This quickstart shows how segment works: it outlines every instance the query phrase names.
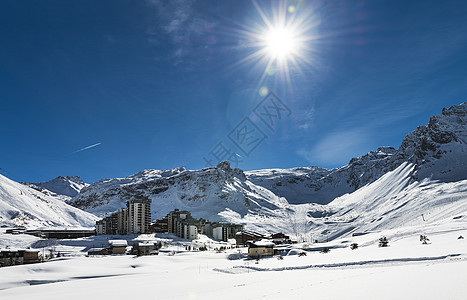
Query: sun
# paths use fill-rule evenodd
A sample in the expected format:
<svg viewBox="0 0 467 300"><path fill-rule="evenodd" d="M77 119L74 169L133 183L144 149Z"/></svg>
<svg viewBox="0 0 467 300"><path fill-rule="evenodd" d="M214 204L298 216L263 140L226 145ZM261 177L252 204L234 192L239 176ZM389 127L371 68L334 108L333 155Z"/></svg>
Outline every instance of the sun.
<svg viewBox="0 0 467 300"><path fill-rule="evenodd" d="M264 39L265 45L265 49L272 59L283 60L289 58L295 54L296 54L299 49L297 38L295 33L289 28L276 27L269 30L265 35Z"/></svg>
<svg viewBox="0 0 467 300"><path fill-rule="evenodd" d="M282 1L271 2L271 7L261 6L259 2L252 1L255 8L254 16L244 23L237 23L241 27L232 31L233 35L239 37L240 58L235 63L234 67L249 65L252 72L258 71L258 80L257 87L261 95L273 85L286 84L291 87L295 74L304 74L305 70L315 70L319 56L317 44L321 38L318 33L319 19L316 13L319 9L309 6L304 1L298 1L297 5L288 5L286 0Z"/></svg>

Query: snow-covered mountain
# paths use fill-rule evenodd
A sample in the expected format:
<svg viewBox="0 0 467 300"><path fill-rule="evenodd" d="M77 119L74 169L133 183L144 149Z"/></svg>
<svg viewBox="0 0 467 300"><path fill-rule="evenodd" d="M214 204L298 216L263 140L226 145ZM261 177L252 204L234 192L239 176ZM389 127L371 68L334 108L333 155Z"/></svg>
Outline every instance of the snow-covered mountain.
<svg viewBox="0 0 467 300"><path fill-rule="evenodd" d="M260 212L264 209L276 209L288 205L286 200L275 195L267 189L253 184L247 180L242 170L236 168L232 169L228 162L222 162L216 167L193 171L187 170L183 167L165 171L155 170L145 170L130 176L123 178L101 180L82 189L79 195L68 201L69 204L100 216L126 206L127 200L144 197L152 200L152 218L159 218L166 215L170 211L176 208L183 210L190 210L195 217L208 219L212 221L221 220L219 213L228 210L234 211L240 215L244 215L251 211Z"/></svg>
<svg viewBox="0 0 467 300"><path fill-rule="evenodd" d="M432 209L424 207L429 198L434 204L433 208L451 204L445 199L454 199L460 214L464 211L463 200L465 196L467 174L466 170L467 154L466 135L467 115L466 111L467 103L442 110L442 114L431 118L428 125L419 127L405 137L399 149L384 147L352 160L346 166L331 170L315 167L306 167L283 170L275 169L244 172L239 169L232 169L226 161L216 167L193 171L180 168L169 170L145 170L125 178L105 179L83 188L78 195L67 203L100 216L124 206L127 200L144 197L152 200L152 219L159 218L176 208L190 210L195 217L207 218L213 221L224 220L242 223L257 231L282 231L297 235L319 231L321 235L343 235L342 231L353 232L359 228L367 230L406 224L408 220L396 220L399 215L414 218L424 210L426 214ZM446 208L449 215L442 215L447 218L456 211Z"/></svg>
<svg viewBox="0 0 467 300"><path fill-rule="evenodd" d="M33 228L45 226L58 226L89 227L93 227L97 218L93 215L64 203L60 197L54 196L47 191L43 192L24 184L20 184L0 175L0 224L5 225L24 226L28 228Z"/></svg>
<svg viewBox="0 0 467 300"><path fill-rule="evenodd" d="M410 162L414 164L416 172L413 173L414 178L419 179L429 178L449 182L467 179L467 103L465 102L459 105L444 109L441 114L430 118L428 125L419 127L404 138L398 150L391 147L381 147L360 157L352 158L348 165L330 170L317 167L307 167L288 169L269 169L245 172L248 179L255 184L265 187L279 196L285 197L290 203L316 203L325 204L346 193L352 192L369 183L373 182L386 173L395 169L404 162Z"/></svg>
<svg viewBox="0 0 467 300"><path fill-rule="evenodd" d="M59 176L49 181L34 183L30 183L40 188L44 188L58 195L64 195L69 197L73 197L77 195L81 189L89 185L82 180L79 176L70 176L62 177L64 176Z"/></svg>
<svg viewBox="0 0 467 300"><path fill-rule="evenodd" d="M467 224L467 179L455 182L443 182L427 178L420 180L415 179L416 167L414 163L404 162L398 168L385 174L374 182L363 187L352 193L344 195L325 205L311 203L307 204L291 205L284 209L268 210L260 214L250 213L243 217L229 211L221 213L226 220L246 224L247 229L259 232L285 232L302 241L320 240L332 240L339 237L349 237L354 234L361 235L379 231L396 229L412 234L422 234L421 228L433 229L442 225L447 225L451 228L465 228Z"/></svg>

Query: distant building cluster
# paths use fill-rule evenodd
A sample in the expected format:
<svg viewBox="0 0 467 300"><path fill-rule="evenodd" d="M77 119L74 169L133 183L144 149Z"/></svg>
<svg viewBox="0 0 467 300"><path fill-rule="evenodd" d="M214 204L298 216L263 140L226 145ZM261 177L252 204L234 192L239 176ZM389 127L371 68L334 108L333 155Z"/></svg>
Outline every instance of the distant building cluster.
<svg viewBox="0 0 467 300"><path fill-rule="evenodd" d="M151 219L151 215L150 211L151 201L149 198L144 198L140 199L134 199L127 202L127 207L120 209L108 216L96 222L96 234L101 235L105 234L112 235L132 233L141 234L150 232L149 227Z"/></svg>
<svg viewBox="0 0 467 300"><path fill-rule="evenodd" d="M269 240L275 244L289 244L294 243L290 238L289 236L282 233L276 233L268 235L265 235L254 232L248 231L240 231L242 232L237 232L236 237L235 237L237 245L242 245L246 246L249 242L253 242L263 240Z"/></svg>
<svg viewBox="0 0 467 300"><path fill-rule="evenodd" d="M241 245L248 246L248 256L255 258L266 256L270 256L283 253L282 252L287 250L287 244L294 243L289 236L282 233L276 233L268 235L264 235L253 232L244 231L236 233L236 239L237 245Z"/></svg>
<svg viewBox="0 0 467 300"><path fill-rule="evenodd" d="M173 233L179 237L192 240L198 238L198 234L203 234L220 241L228 241L228 239L235 239L237 232L241 232L243 229L243 225L217 222L211 222L204 219L197 219L192 217L190 211L182 211L175 209L167 214L164 218L155 221L151 226L154 232L164 232Z"/></svg>

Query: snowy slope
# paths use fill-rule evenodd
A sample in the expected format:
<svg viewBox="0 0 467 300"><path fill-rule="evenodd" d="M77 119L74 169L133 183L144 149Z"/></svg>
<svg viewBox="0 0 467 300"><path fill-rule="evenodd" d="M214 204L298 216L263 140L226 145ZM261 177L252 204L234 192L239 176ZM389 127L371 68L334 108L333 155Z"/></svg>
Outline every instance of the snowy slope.
<svg viewBox="0 0 467 300"><path fill-rule="evenodd" d="M30 228L45 226L79 226L90 227L95 225L96 216L71 206L65 203L59 198L53 196L48 193L43 193L26 185L15 182L1 175L0 176L0 224L22 226Z"/></svg>
<svg viewBox="0 0 467 300"><path fill-rule="evenodd" d="M443 182L426 178L422 180L415 180L416 164L405 162L393 171L387 173L374 182L363 187L352 193L343 195L326 205L312 204L290 205L288 210L280 209L266 212L262 215L251 214L241 217L232 213L223 215L231 221L246 223L248 229L258 231L271 230L288 232L298 239L309 240L314 239L323 240L356 234L362 234L398 228L405 228L409 231L420 232L420 228L435 227L442 225L457 226L467 226L467 179L455 182Z"/></svg>
<svg viewBox="0 0 467 300"><path fill-rule="evenodd" d="M286 198L291 203L314 203L325 204L346 193L350 193L367 184L373 182L389 171L393 170L404 162L412 162L416 167L417 171L413 175L420 180L427 178L437 179L445 182L449 182L467 179L467 102L459 105L444 109L440 115L432 117L427 126L420 126L406 136L397 150L391 147L382 147L363 156L351 159L348 165L331 170L315 167L306 167L290 169L281 169L261 170L245 172L248 179L257 185L263 186L278 195Z"/></svg>
<svg viewBox="0 0 467 300"><path fill-rule="evenodd" d="M228 162L223 162L216 167L193 171L180 168L165 171L155 170L145 170L125 178L105 179L92 184L82 189L79 195L68 202L72 205L101 216L125 206L127 200L144 197L152 200L152 219L159 218L176 208L183 210L190 210L195 217L208 219L212 221L221 220L219 213L228 209L232 210L241 215L245 215L250 211L259 211L264 208L274 209L288 204L285 199L277 197L267 189L255 185L248 181L241 169L232 169Z"/></svg>
<svg viewBox="0 0 467 300"><path fill-rule="evenodd" d="M69 197L73 197L77 195L81 189L89 185L82 180L79 176L70 176L62 177L64 176L59 176L51 180L45 182L31 183L31 184L41 188L44 188L56 194L60 195L64 195Z"/></svg>

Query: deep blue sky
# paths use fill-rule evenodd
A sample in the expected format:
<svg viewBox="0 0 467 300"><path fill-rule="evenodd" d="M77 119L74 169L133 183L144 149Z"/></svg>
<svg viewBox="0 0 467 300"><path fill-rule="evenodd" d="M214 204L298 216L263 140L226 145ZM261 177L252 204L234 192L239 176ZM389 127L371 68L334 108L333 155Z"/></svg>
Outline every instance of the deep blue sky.
<svg viewBox="0 0 467 300"><path fill-rule="evenodd" d="M166 169L183 166L193 170L204 167L210 151L221 141L230 150L241 155L240 169L279 168L314 165L330 168L344 165L352 158L384 145L398 147L406 133L428 122L430 116L440 113L443 108L466 101L467 90L467 1L289 1L286 5L297 5L296 12L287 13L287 18L307 18L301 29L314 40L308 42L303 62L290 67L290 80L285 80L281 68L260 82L265 66L262 60L241 61L256 50L253 38L244 32L257 32L263 23L252 1L202 1L198 0L152 1L119 0L105 1L27 1L5 0L0 2L0 172L17 181L45 181L60 175L79 175L87 182L113 177L123 177L147 168ZM251 112L263 98L258 91L261 86L268 86L292 112L276 123L273 132ZM246 117L250 117L266 137L247 157L232 144L227 135ZM259 1L258 5L269 16L276 10L278 1ZM81 151L77 151L96 143L100 145Z"/></svg>

